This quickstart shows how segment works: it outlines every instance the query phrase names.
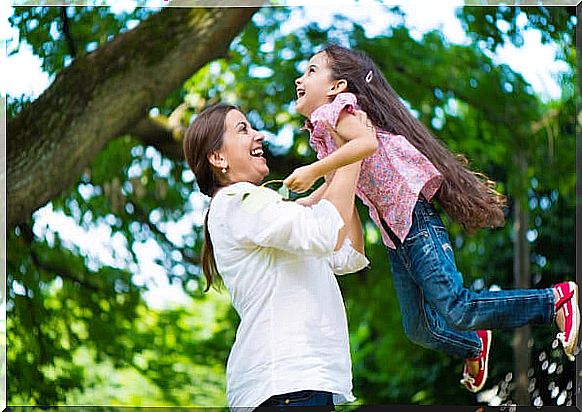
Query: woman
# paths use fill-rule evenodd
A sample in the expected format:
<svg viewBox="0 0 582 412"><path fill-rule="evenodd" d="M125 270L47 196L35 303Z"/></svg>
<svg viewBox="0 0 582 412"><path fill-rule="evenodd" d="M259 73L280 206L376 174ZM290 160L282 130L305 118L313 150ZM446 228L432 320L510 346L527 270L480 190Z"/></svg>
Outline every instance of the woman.
<svg viewBox="0 0 582 412"><path fill-rule="evenodd" d="M207 280L207 290L213 282L222 280L241 319L227 364L227 399L229 407L286 406L330 406L347 401L353 401L351 367L346 316L341 294L333 273L341 274L358 271L369 264L363 253L363 241L360 221L354 208L354 190L360 167L358 163L339 169L329 181L321 200L311 207L285 201L275 191L257 186L269 172L262 150L263 136L252 128L244 115L234 106L220 104L205 110L191 124L184 138L184 153L202 192L212 198L205 220L205 245L202 258L202 267ZM364 112L355 112L358 122L354 127L361 133L374 133L367 125Z"/></svg>

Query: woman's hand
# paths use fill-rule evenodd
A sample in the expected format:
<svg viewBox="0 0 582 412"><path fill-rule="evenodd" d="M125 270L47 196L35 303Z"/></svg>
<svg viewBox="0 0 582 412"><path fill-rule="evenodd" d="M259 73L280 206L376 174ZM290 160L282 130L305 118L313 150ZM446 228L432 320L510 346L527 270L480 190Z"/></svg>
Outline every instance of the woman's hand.
<svg viewBox="0 0 582 412"><path fill-rule="evenodd" d="M312 206L320 201L324 193L326 188L329 181L326 175L326 181L321 185L314 191L309 195L295 200L296 203L305 206Z"/></svg>
<svg viewBox="0 0 582 412"><path fill-rule="evenodd" d="M374 142L376 141L376 130L372 123L365 112L361 110L355 110L354 112L345 114L338 122L338 128L342 128L341 133L328 122L325 122L325 126L339 148L350 140L359 137L363 137Z"/></svg>
<svg viewBox="0 0 582 412"><path fill-rule="evenodd" d="M327 130L328 131L335 142L337 147L341 147L342 146L347 142L337 131L328 121L327 122L326 120L324 124Z"/></svg>
<svg viewBox="0 0 582 412"><path fill-rule="evenodd" d="M300 205L309 207L314 205L316 202L310 197L312 196L307 196L305 197L296 199L295 202L295 203L300 204Z"/></svg>

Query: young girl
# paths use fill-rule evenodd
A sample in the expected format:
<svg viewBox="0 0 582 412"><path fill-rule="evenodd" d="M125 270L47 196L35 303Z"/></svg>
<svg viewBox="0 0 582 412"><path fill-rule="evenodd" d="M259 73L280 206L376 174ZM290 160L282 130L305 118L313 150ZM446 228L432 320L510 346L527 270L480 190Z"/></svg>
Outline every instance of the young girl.
<svg viewBox="0 0 582 412"><path fill-rule="evenodd" d="M318 161L295 170L283 183L294 192L305 192L320 177L328 175L341 166L363 159L356 193L369 209L370 216L379 228L390 259L396 292L399 300L405 333L414 343L465 358L462 383L469 391L476 392L483 387L487 376L491 329L519 327L528 324L551 323L555 319L560 332L558 336L569 359L573 361L579 327L578 288L574 282L564 282L547 289L474 292L463 287L463 279L456 267L452 248L446 229L430 202L436 197L449 216L469 231L484 227L498 227L504 224L502 208L506 199L493 189L494 183L467 168L467 161L451 153L407 109L370 58L362 53L335 45L331 45L310 59L305 73L295 81L297 92L296 111L308 118L306 126L310 133L310 143L317 153ZM365 111L376 130L376 139L343 132L357 119L352 114L356 108ZM342 146L332 138L326 128L330 124L348 141ZM303 202L315 202L325 187L325 183Z"/></svg>

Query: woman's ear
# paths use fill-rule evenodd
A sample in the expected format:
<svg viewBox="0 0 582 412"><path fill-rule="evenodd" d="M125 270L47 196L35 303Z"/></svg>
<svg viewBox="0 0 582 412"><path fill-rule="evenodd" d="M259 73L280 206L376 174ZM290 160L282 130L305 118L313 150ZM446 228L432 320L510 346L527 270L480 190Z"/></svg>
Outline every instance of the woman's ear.
<svg viewBox="0 0 582 412"><path fill-rule="evenodd" d="M341 79L333 82L332 86L328 92L327 95L331 97L343 92L347 91L347 82L345 79Z"/></svg>
<svg viewBox="0 0 582 412"><path fill-rule="evenodd" d="M220 169L228 167L228 163L224 157L221 153L217 151L213 151L207 156L208 160L213 167Z"/></svg>

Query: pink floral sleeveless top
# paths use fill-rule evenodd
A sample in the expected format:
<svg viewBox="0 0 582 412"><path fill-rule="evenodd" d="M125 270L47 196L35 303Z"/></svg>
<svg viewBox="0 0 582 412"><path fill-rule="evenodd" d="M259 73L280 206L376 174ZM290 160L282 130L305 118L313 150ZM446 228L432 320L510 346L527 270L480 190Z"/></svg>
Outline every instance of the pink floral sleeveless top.
<svg viewBox="0 0 582 412"><path fill-rule="evenodd" d="M357 195L369 209L370 216L381 232L384 244L392 249L396 247L381 224L381 217L401 241L405 239L411 227L413 209L420 194L430 201L439 188L443 178L434 165L403 136L393 134L377 128L378 148L375 153L363 160L359 179L356 190ZM325 120L335 127L342 109L352 113L358 107L356 96L351 93L341 93L330 103L317 108L306 122L306 127L310 133L310 144L317 153L317 158L322 159L337 149L336 143L325 127Z"/></svg>

